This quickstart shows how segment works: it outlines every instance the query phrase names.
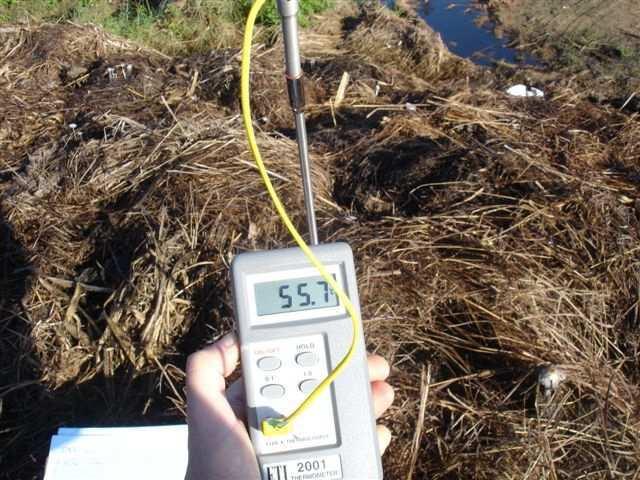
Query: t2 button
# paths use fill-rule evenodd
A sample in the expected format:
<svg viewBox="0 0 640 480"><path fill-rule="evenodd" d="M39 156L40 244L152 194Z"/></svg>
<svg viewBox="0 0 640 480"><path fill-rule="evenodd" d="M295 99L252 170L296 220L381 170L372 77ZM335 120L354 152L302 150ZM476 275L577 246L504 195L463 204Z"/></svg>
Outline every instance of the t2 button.
<svg viewBox="0 0 640 480"><path fill-rule="evenodd" d="M306 394L310 393L316 388L319 383L318 380L314 379L310 379L308 380L302 381L299 385L299 389L302 393Z"/></svg>
<svg viewBox="0 0 640 480"><path fill-rule="evenodd" d="M258 360L257 364L260 369L264 371L273 371L279 369L281 365L281 361L278 357L269 356L267 357L263 357Z"/></svg>
<svg viewBox="0 0 640 480"><path fill-rule="evenodd" d="M311 352L301 352L296 357L296 362L299 366L306 367L310 367L316 365L318 361L318 357L315 353Z"/></svg>
<svg viewBox="0 0 640 480"><path fill-rule="evenodd" d="M276 384L270 384L261 388L260 392L261 392L262 396L268 399L278 399L283 397L285 393L285 389L282 385Z"/></svg>

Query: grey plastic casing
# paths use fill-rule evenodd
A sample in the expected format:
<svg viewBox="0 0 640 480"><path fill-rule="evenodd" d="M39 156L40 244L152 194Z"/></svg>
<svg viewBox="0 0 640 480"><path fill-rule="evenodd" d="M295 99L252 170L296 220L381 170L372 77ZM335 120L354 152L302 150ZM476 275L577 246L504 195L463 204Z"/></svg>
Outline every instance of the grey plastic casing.
<svg viewBox="0 0 640 480"><path fill-rule="evenodd" d="M258 456L261 473L265 464L288 462L311 457L340 455L343 480L382 480L383 476L373 408L362 325L360 325L356 351L352 360L330 387L337 423L337 446L321 447ZM250 326L250 320L248 275L311 267L310 263L299 247L261 252L241 253L234 258L231 269L237 327L241 346L241 361L247 395L248 405L256 405L249 385L258 380L257 366L249 364L249 349L250 343L291 338L321 333L326 339L330 369L334 369L348 350L352 336L351 318L346 314L335 317L297 321L285 324ZM333 243L310 247L317 257L324 265L339 264L345 290L360 317L360 306L358 297L356 276L351 248L345 243ZM260 432L256 412L249 406L247 414L249 431L254 445Z"/></svg>

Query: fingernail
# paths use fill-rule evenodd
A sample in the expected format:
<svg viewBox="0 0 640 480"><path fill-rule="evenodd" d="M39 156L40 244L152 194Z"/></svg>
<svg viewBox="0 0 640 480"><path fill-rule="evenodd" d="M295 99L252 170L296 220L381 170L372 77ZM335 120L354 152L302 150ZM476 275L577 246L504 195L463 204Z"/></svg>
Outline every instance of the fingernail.
<svg viewBox="0 0 640 480"><path fill-rule="evenodd" d="M392 439L392 434L390 430L386 427L379 424L377 429L378 433L379 443L381 454L382 454L386 451Z"/></svg>
<svg viewBox="0 0 640 480"><path fill-rule="evenodd" d="M384 373L385 371L384 377L385 379L388 378L391 372L391 368L389 362L385 359L383 357L384 363L384 369L385 367Z"/></svg>
<svg viewBox="0 0 640 480"><path fill-rule="evenodd" d="M382 445L380 446L381 452L383 455L385 453L389 446L392 438L391 439L391 435L388 435L390 436L384 438L382 441Z"/></svg>

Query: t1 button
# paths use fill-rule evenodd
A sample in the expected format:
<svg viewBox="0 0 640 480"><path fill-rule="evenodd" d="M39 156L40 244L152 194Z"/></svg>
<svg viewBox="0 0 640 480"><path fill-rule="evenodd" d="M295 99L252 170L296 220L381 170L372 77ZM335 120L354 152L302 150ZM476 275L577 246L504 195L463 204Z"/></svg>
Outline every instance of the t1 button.
<svg viewBox="0 0 640 480"><path fill-rule="evenodd" d="M264 371L273 371L279 369L281 365L281 360L276 357L270 356L268 357L263 357L258 360L257 364L260 369Z"/></svg>
<svg viewBox="0 0 640 480"><path fill-rule="evenodd" d="M260 392L265 398L272 399L278 399L284 396L285 389L282 385L276 384L270 384L261 388Z"/></svg>
<svg viewBox="0 0 640 480"><path fill-rule="evenodd" d="M319 383L318 380L314 379L308 379L310 380L305 380L300 383L299 386L300 391L305 394L311 393L316 387Z"/></svg>
<svg viewBox="0 0 640 480"><path fill-rule="evenodd" d="M318 361L318 358L316 354L312 352L304 352L296 355L296 363L303 367L310 367L316 365Z"/></svg>

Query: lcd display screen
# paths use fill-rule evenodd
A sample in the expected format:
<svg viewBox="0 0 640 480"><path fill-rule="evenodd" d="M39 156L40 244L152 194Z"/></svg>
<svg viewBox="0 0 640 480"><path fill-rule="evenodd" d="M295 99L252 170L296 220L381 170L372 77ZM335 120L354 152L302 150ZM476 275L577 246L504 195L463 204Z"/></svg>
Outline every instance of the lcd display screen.
<svg viewBox="0 0 640 480"><path fill-rule="evenodd" d="M338 298L326 281L320 276L306 277L259 283L255 284L255 297L258 316L295 312L333 307L338 306Z"/></svg>

